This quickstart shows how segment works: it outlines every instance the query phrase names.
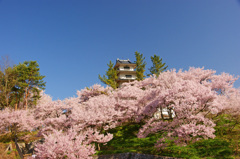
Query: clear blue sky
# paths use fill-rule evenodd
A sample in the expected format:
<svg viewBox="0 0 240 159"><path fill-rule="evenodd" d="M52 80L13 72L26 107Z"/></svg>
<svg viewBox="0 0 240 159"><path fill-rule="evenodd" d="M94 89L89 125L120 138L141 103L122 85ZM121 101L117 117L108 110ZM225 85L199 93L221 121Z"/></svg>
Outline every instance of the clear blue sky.
<svg viewBox="0 0 240 159"><path fill-rule="evenodd" d="M174 68L187 70L190 66L199 67L204 67L208 69L215 69L217 73L226 72L236 75L240 75L240 0L0 0L0 56L8 55L15 64L29 60L35 60L39 63L41 74L46 76L46 93L51 95L55 99L62 99L76 95L76 91L100 82L98 78L98 74L103 75L107 69L107 63L111 60L115 62L116 58L135 60L134 51L142 52L146 59L148 69L151 65L150 56L156 54L163 58L163 61L167 63L169 69ZM237 81L234 87L240 87L240 80Z"/></svg>

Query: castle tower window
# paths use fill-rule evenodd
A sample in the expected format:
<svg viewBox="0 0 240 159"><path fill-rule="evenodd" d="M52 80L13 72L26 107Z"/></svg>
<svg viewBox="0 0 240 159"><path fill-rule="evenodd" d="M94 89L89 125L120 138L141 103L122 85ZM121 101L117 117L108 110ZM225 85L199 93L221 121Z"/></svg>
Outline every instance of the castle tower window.
<svg viewBox="0 0 240 159"><path fill-rule="evenodd" d="M132 75L125 75L126 78L132 78Z"/></svg>
<svg viewBox="0 0 240 159"><path fill-rule="evenodd" d="M128 66L124 66L124 70L129 70L131 68Z"/></svg>

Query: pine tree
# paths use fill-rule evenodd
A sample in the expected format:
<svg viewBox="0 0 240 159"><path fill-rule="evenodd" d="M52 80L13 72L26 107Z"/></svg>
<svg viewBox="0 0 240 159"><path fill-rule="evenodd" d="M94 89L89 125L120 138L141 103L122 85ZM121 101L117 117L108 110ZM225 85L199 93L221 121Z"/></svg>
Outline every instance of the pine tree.
<svg viewBox="0 0 240 159"><path fill-rule="evenodd" d="M153 64L153 66L149 69L150 73L150 74L147 75L149 76L154 74L158 77L160 74L160 73L166 70L168 66L165 66L166 63L162 63L162 58L161 58L158 56L154 54L154 56L151 56L151 60Z"/></svg>
<svg viewBox="0 0 240 159"><path fill-rule="evenodd" d="M110 86L114 89L116 89L118 86L117 82L118 76L117 77L118 72L114 67L114 62L113 64L111 60L108 65L107 63L108 67L108 70L106 71L106 75L103 75L102 78L99 74L99 78L101 81L102 82L105 84Z"/></svg>
<svg viewBox="0 0 240 159"><path fill-rule="evenodd" d="M136 61L135 60L136 66L136 70L137 80L140 81L144 79L144 77L147 77L144 75L146 63L144 60L145 60L145 56L143 59L143 54L140 54L140 53L136 51L135 53Z"/></svg>
<svg viewBox="0 0 240 159"><path fill-rule="evenodd" d="M45 89L45 84L47 83L43 81L43 79L45 76L40 75L40 71L38 63L35 61L25 61L24 63L20 63L20 64L16 66L18 75L18 83L16 87L17 92L22 96L18 96L19 98L24 96L24 103L26 110L28 107L28 105L35 105L37 100L40 98L40 91Z"/></svg>

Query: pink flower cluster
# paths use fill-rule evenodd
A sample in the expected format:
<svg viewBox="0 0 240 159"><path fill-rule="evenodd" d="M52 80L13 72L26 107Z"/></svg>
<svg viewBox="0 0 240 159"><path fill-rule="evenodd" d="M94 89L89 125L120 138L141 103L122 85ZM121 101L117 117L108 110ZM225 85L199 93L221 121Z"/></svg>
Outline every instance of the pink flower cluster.
<svg viewBox="0 0 240 159"><path fill-rule="evenodd" d="M113 138L113 134L102 134L103 130L108 130L127 122L132 122L136 123L140 122L144 124L138 133L138 137L143 138L153 133L164 132L165 136L156 143L156 147L164 146L165 139L173 139L176 143L183 144L205 138L214 138L214 123L211 118L207 118L209 114L216 114L224 111L239 115L240 105L240 91L233 87L234 82L237 78L225 73L217 76L213 70L204 70L204 68L191 68L187 71L178 71L172 70L161 73L157 79L155 75L142 81L135 81L130 83L126 83L120 88L114 90L109 87L105 88L99 85L95 85L77 92L78 97L66 99L62 101L52 101L50 97L44 94L38 105L30 111L18 111L2 110L0 118L0 130L5 131L8 126L17 125L19 131L28 130L38 127L46 141L42 144L36 144L36 150L38 158L90 158L95 152L94 143L106 143ZM159 109L161 118L156 119L154 115ZM165 109L165 114L162 113Z"/></svg>

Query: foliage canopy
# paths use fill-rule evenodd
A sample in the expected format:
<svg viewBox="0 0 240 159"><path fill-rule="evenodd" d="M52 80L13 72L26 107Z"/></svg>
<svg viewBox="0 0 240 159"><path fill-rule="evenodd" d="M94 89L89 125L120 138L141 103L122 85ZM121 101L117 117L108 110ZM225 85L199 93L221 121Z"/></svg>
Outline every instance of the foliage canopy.
<svg viewBox="0 0 240 159"><path fill-rule="evenodd" d="M162 58L158 57L160 56L155 55L153 56L151 56L151 60L153 64L153 66L151 66L149 70L150 72L151 73L147 75L149 76L155 74L157 78L160 74L160 73L166 70L168 66L165 66L166 63L162 63Z"/></svg>
<svg viewBox="0 0 240 159"><path fill-rule="evenodd" d="M113 64L111 60L108 65L107 63L108 67L108 70L106 72L106 76L104 75L101 77L99 74L99 78L101 81L102 82L107 85L115 89L118 87L117 81L116 81L118 78L117 73L118 75L118 71L114 68L114 62Z"/></svg>
<svg viewBox="0 0 240 159"><path fill-rule="evenodd" d="M115 90L109 87L105 88L99 85L95 85L77 92L77 97L63 100L53 101L44 93L36 107L28 110L14 111L7 109L1 110L0 123L0 132L3 133L7 132L9 126L14 126L14 132L29 131L33 129L38 129L40 135L46 139L43 144L37 143L35 149L39 157L46 158L92 158L92 155L96 153L96 149L103 152L105 150L110 151L116 148L121 152L121 144L128 148L123 151L140 152L144 152L143 147L147 145L151 147L145 151L155 154L171 154L191 158L188 156L199 157L211 157L215 158L221 156L229 158L233 152L238 152L237 148L232 151L232 142L229 140L218 139L219 134L226 135L226 131L236 131L240 108L240 91L232 86L237 78L226 73L216 75L215 71L202 68L191 68L187 71L176 71L174 70L162 72L158 77L150 77L140 81L134 81L130 83L124 83L122 87ZM155 118L154 114L159 111L162 114L160 118ZM208 150L203 148L207 145L211 145ZM225 131L223 125L229 126ZM76 147L76 141L80 143ZM109 143L108 147L103 144ZM215 151L219 146L222 147ZM81 154L78 150L81 149ZM115 143L122 143L118 145Z"/></svg>
<svg viewBox="0 0 240 159"><path fill-rule="evenodd" d="M14 107L15 105L15 109L17 109L21 106L22 107L28 108L28 106L32 106L36 105L37 100L39 100L40 96L40 92L45 89L45 84L47 83L43 81L44 76L40 75L40 71L38 63L35 61L26 61L13 66L6 65L1 69L0 74L0 108L2 109L6 107Z"/></svg>

